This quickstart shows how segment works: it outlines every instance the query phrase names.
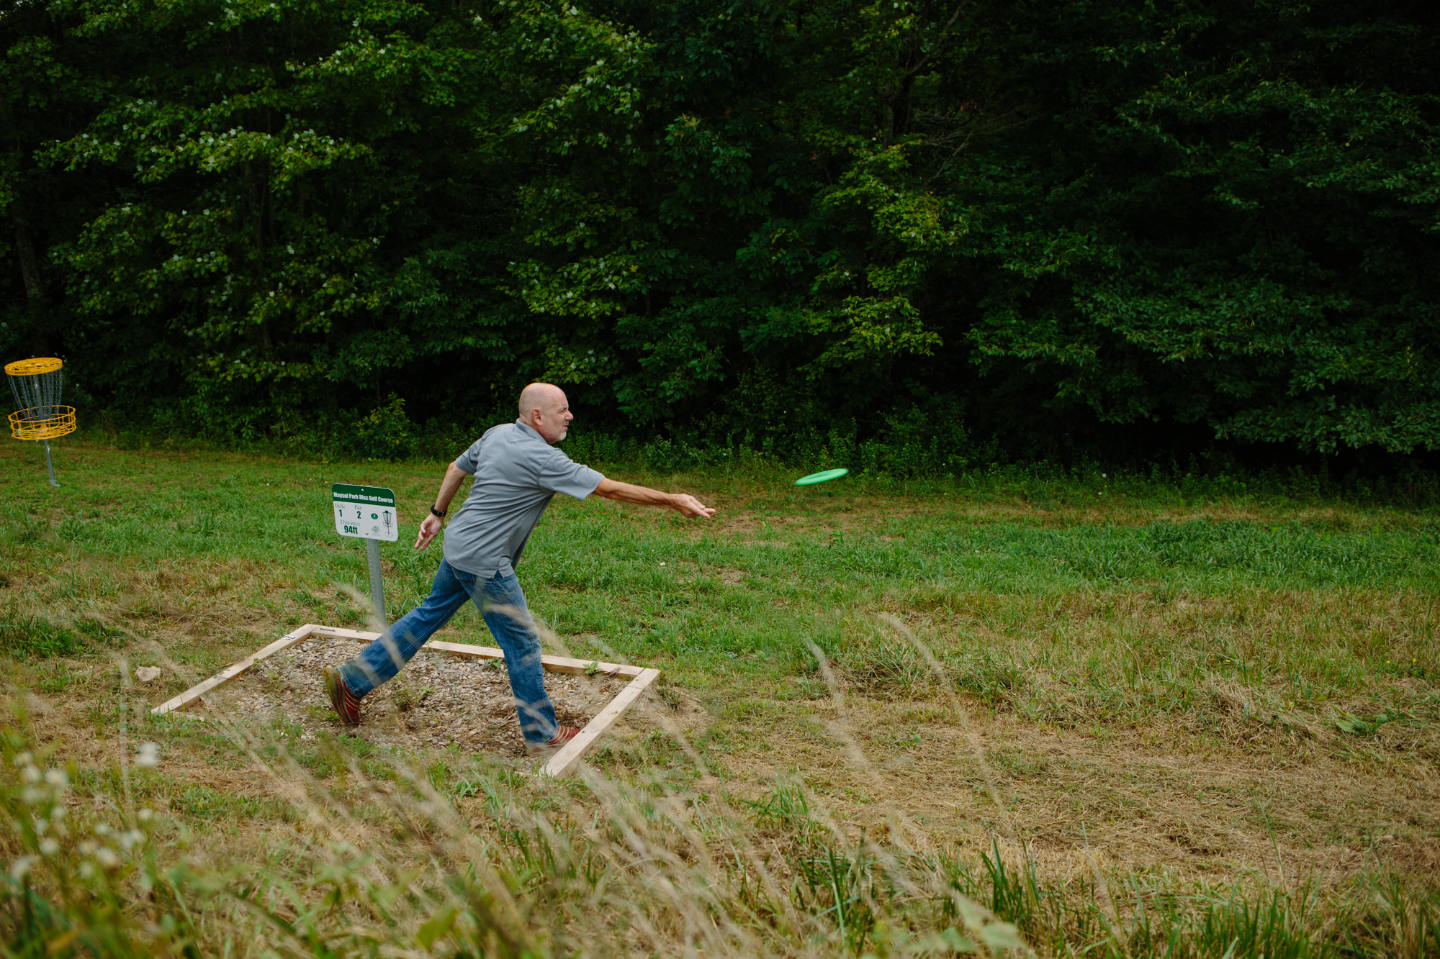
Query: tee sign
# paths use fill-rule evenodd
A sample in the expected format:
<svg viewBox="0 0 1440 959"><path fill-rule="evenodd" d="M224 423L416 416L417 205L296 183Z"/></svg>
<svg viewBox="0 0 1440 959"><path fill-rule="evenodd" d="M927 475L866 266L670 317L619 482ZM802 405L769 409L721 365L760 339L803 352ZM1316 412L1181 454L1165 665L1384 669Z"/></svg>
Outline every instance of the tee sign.
<svg viewBox="0 0 1440 959"><path fill-rule="evenodd" d="M398 523L393 490L383 488L338 484L332 484L332 495L337 533L341 535L377 540L394 541L398 540Z"/></svg>

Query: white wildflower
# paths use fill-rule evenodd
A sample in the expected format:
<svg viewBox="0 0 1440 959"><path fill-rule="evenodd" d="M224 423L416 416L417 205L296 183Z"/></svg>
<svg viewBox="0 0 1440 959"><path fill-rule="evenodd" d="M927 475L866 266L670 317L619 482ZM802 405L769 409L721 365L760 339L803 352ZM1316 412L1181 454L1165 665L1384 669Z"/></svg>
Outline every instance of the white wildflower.
<svg viewBox="0 0 1440 959"><path fill-rule="evenodd" d="M138 754L135 760L135 765L145 768L152 768L158 765L159 759L159 744L148 741L140 745Z"/></svg>

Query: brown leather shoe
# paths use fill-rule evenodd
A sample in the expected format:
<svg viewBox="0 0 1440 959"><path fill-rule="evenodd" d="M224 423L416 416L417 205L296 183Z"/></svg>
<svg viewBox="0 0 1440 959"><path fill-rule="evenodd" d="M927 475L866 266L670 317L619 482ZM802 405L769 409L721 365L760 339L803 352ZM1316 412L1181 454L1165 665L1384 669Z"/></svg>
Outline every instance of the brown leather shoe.
<svg viewBox="0 0 1440 959"><path fill-rule="evenodd" d="M558 749L569 743L581 731L576 726L557 726L557 733L545 744L527 744L527 751L538 752Z"/></svg>
<svg viewBox="0 0 1440 959"><path fill-rule="evenodd" d="M337 669L326 667L323 672L326 689L332 706L344 724L354 726L360 722L360 700L350 690Z"/></svg>

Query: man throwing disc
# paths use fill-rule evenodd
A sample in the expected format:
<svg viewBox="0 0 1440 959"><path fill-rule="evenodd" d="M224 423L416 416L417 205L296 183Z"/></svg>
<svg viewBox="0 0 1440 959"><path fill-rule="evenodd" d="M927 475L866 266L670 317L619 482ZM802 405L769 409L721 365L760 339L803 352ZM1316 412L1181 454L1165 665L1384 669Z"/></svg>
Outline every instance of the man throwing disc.
<svg viewBox="0 0 1440 959"><path fill-rule="evenodd" d="M670 493L611 480L589 467L575 463L555 446L565 437L573 417L563 390L548 383L531 383L520 394L518 420L489 429L448 467L431 510L420 526L415 549L425 549L442 528L451 502L467 474L475 479L470 492L451 523L443 545L443 556L429 596L356 656L338 667L323 670L331 705L347 725L359 723L361 698L394 676L467 601L474 602L503 653L521 729L528 750L560 747L579 732L575 727L559 726L544 686L540 641L515 572L526 542L554 494L563 493L582 500L591 494L630 503L668 507L688 517L711 517L715 511L687 493Z"/></svg>

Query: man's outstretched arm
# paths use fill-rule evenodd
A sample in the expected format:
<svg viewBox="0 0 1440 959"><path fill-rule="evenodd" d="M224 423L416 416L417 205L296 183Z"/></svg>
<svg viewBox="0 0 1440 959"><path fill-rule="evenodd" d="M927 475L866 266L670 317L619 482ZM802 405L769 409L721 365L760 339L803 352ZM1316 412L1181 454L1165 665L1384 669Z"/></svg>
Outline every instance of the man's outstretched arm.
<svg viewBox="0 0 1440 959"><path fill-rule="evenodd" d="M688 517L711 517L715 512L714 508L706 506L693 496L685 493L669 493L642 486L616 481L605 477L594 491L594 495L618 501L642 505L652 505L673 509Z"/></svg>

